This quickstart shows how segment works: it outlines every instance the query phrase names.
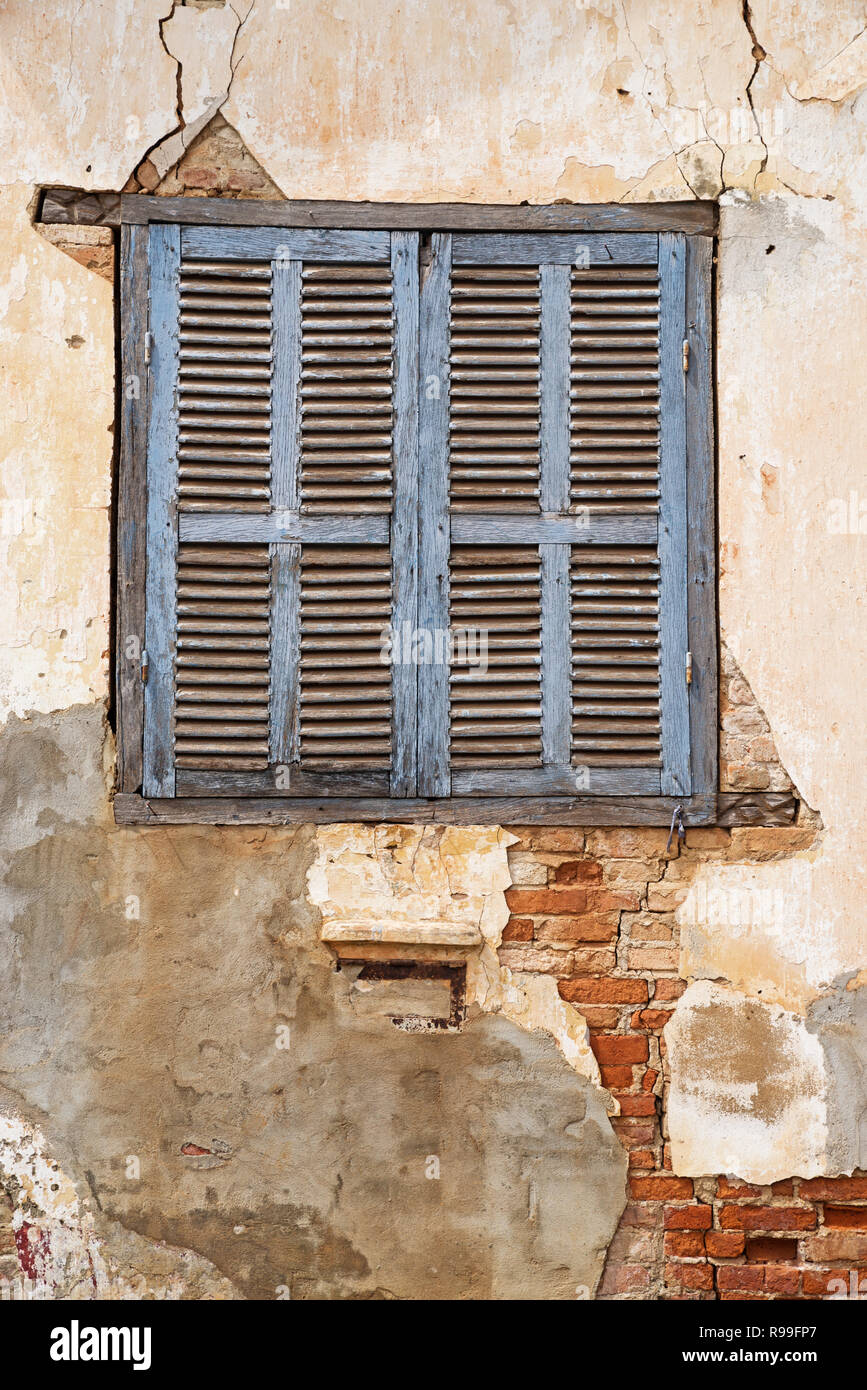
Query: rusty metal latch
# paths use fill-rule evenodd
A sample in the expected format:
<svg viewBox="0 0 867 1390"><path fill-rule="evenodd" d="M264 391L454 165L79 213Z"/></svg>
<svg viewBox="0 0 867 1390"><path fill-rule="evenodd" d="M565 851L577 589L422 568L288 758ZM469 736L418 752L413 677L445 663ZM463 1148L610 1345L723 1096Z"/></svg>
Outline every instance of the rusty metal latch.
<svg viewBox="0 0 867 1390"><path fill-rule="evenodd" d="M693 672L692 655L691 651L686 651L686 658L685 673L687 686L692 685Z"/></svg>
<svg viewBox="0 0 867 1390"><path fill-rule="evenodd" d="M151 332L147 331L144 338L144 359L145 365L149 365L151 361L152 349L152 344L153 340Z"/></svg>
<svg viewBox="0 0 867 1390"><path fill-rule="evenodd" d="M141 656L141 664L140 671L142 683L146 684L148 679L149 669L149 659L147 650L143 648Z"/></svg>
<svg viewBox="0 0 867 1390"><path fill-rule="evenodd" d="M684 339L682 346L682 367L684 373L688 373L689 367L690 346L688 339Z"/></svg>
<svg viewBox="0 0 867 1390"><path fill-rule="evenodd" d="M685 827L683 821L683 813L681 805L677 805L674 809L671 822L670 830L664 854L667 858L671 847L672 840L676 832L679 845L683 843L685 839Z"/></svg>

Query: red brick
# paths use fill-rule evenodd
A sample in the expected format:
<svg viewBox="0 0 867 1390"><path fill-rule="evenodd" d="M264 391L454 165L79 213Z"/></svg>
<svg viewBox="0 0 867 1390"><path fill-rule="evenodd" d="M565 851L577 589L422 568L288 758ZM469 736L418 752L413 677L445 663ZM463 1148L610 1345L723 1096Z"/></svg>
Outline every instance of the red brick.
<svg viewBox="0 0 867 1390"><path fill-rule="evenodd" d="M579 945L572 949L571 954L572 964L570 973L575 976L595 976L604 972L612 972L616 966L616 958L614 949L595 948Z"/></svg>
<svg viewBox="0 0 867 1390"><path fill-rule="evenodd" d="M755 1291L760 1290L764 1283L764 1268L760 1266L734 1265L726 1265L717 1267L717 1282L719 1290Z"/></svg>
<svg viewBox="0 0 867 1390"><path fill-rule="evenodd" d="M656 1159L653 1151L646 1149L637 1149L630 1152L628 1156L628 1160L630 1169L648 1169L653 1170L656 1165Z"/></svg>
<svg viewBox="0 0 867 1390"><path fill-rule="evenodd" d="M601 864L593 860L566 861L555 868L554 878L557 884L597 884L602 882L603 873Z"/></svg>
<svg viewBox="0 0 867 1390"><path fill-rule="evenodd" d="M597 914L588 912L577 916L562 915L546 918L536 927L535 934L537 940L544 941L592 942L604 942L616 940L619 920L617 913L607 913Z"/></svg>
<svg viewBox="0 0 867 1390"><path fill-rule="evenodd" d="M647 1178L633 1178L630 1183L630 1190L633 1197L642 1200L667 1201L688 1200L693 1197L693 1184L691 1179L660 1175Z"/></svg>
<svg viewBox="0 0 867 1390"><path fill-rule="evenodd" d="M502 939L504 941L531 941L533 937L533 924L532 919L512 917L504 929Z"/></svg>
<svg viewBox="0 0 867 1390"><path fill-rule="evenodd" d="M648 1123L641 1120L629 1117L616 1117L611 1118L610 1122L621 1142L626 1148L644 1147L654 1142L656 1138L656 1123Z"/></svg>
<svg viewBox="0 0 867 1390"><path fill-rule="evenodd" d="M720 1225L725 1229L782 1231L797 1230L813 1230L817 1223L816 1211L802 1208L737 1206L723 1206L720 1215Z"/></svg>
<svg viewBox="0 0 867 1390"><path fill-rule="evenodd" d="M699 1231L670 1231L665 1233L665 1253L672 1256L685 1257L700 1257L705 1254L703 1233Z"/></svg>
<svg viewBox="0 0 867 1390"><path fill-rule="evenodd" d="M574 968L573 951L559 950L549 947L520 943L512 943L500 948L499 957L500 963L515 971L537 973L545 973L563 977L571 976Z"/></svg>
<svg viewBox="0 0 867 1390"><path fill-rule="evenodd" d="M653 1030L660 1030L666 1025L672 1015L673 1010L645 1009L637 1012L632 1018L632 1027L643 1027Z"/></svg>
<svg viewBox="0 0 867 1390"><path fill-rule="evenodd" d="M600 1077L602 1084L606 1089L614 1091L629 1087L633 1081L633 1070L631 1066L600 1066Z"/></svg>
<svg viewBox="0 0 867 1390"><path fill-rule="evenodd" d="M713 1286L713 1267L706 1264L677 1264L669 1262L665 1266L665 1280L667 1284L678 1284L682 1287L703 1290L711 1290Z"/></svg>
<svg viewBox="0 0 867 1390"><path fill-rule="evenodd" d="M747 1258L750 1262L777 1263L785 1261L798 1261L798 1241L793 1239L766 1237L750 1237L746 1243Z"/></svg>
<svg viewBox="0 0 867 1390"><path fill-rule="evenodd" d="M619 1020L619 1009L615 1006L599 1006L582 1004L580 1011L591 1029L602 1030L611 1030L617 1027Z"/></svg>
<svg viewBox="0 0 867 1390"><path fill-rule="evenodd" d="M833 1179L821 1178L802 1181L800 1185L800 1195L805 1198L834 1201L843 1201L867 1199L867 1177L850 1177Z"/></svg>
<svg viewBox="0 0 867 1390"><path fill-rule="evenodd" d="M759 1186L730 1181L726 1176L718 1177L717 1186L717 1197L738 1200L749 1199L761 1200L762 1190Z"/></svg>
<svg viewBox="0 0 867 1390"><path fill-rule="evenodd" d="M650 1278L649 1270L643 1266L635 1265L622 1265L605 1272L599 1292L606 1293L620 1293L637 1292L649 1288Z"/></svg>
<svg viewBox="0 0 867 1390"><path fill-rule="evenodd" d="M570 1002L581 1001L600 1003L636 1003L646 1001L648 997L648 987L646 981L639 979L586 979L563 981L559 987L560 996Z"/></svg>
<svg viewBox="0 0 867 1390"><path fill-rule="evenodd" d="M683 1207L669 1207L665 1209L664 1224L665 1230L710 1230L712 1218L712 1209L709 1205L699 1204Z"/></svg>
<svg viewBox="0 0 867 1390"><path fill-rule="evenodd" d="M803 1247L805 1258L814 1263L824 1263L838 1261L850 1261L856 1265L867 1261L867 1235L849 1230L832 1230L828 1229L806 1240Z"/></svg>
<svg viewBox="0 0 867 1390"><path fill-rule="evenodd" d="M591 1046L599 1062L619 1064L638 1063L648 1060L648 1041L645 1037L625 1034L600 1034L591 1037Z"/></svg>
<svg viewBox="0 0 867 1390"><path fill-rule="evenodd" d="M709 1256L716 1258L734 1258L739 1256L743 1253L745 1239L743 1234L732 1232L723 1232L709 1230L704 1237L705 1248Z"/></svg>
<svg viewBox="0 0 867 1390"><path fill-rule="evenodd" d="M659 1215L659 1208L647 1203L628 1203L621 1218L620 1226L646 1228L654 1228L658 1225Z"/></svg>
<svg viewBox="0 0 867 1390"><path fill-rule="evenodd" d="M220 183L220 177L217 171L211 168L197 167L183 167L181 175L185 186L205 189L218 187Z"/></svg>
<svg viewBox="0 0 867 1390"><path fill-rule="evenodd" d="M672 980L662 979L657 981L654 993L654 1002L660 1001L675 1000L681 996L686 988L686 982L682 980Z"/></svg>
<svg viewBox="0 0 867 1390"><path fill-rule="evenodd" d="M618 1094L616 1097L619 1102L622 1116L648 1116L656 1114L656 1098L649 1095L628 1095Z"/></svg>
<svg viewBox="0 0 867 1390"><path fill-rule="evenodd" d="M629 968L633 970L647 970L652 972L677 969L679 960L679 951L677 947L639 946L633 946L629 948L628 958Z"/></svg>
<svg viewBox="0 0 867 1390"><path fill-rule="evenodd" d="M627 911L633 912L639 910L640 904L639 894L632 892L614 892L606 888L587 888L586 893L588 911L601 913Z"/></svg>
<svg viewBox="0 0 867 1390"><path fill-rule="evenodd" d="M786 1295L793 1295L799 1291L800 1279L800 1270L791 1266L767 1264L764 1268L764 1286L766 1291Z"/></svg>
<svg viewBox="0 0 867 1390"><path fill-rule="evenodd" d="M794 1182L790 1179L777 1182L771 1185L771 1192L774 1197L794 1197Z"/></svg>
<svg viewBox="0 0 867 1390"><path fill-rule="evenodd" d="M842 1229L850 1229L867 1230L867 1207L842 1207L826 1205L824 1209L824 1223L826 1227Z"/></svg>
<svg viewBox="0 0 867 1390"><path fill-rule="evenodd" d="M506 890L505 896L510 909L523 915L558 914L580 913L586 908L586 895L584 890L579 888L562 888L558 889L527 887L512 887Z"/></svg>
<svg viewBox="0 0 867 1390"><path fill-rule="evenodd" d="M265 189L268 185L262 175L254 171L236 171L228 175L227 188L234 191L253 192Z"/></svg>
<svg viewBox="0 0 867 1390"><path fill-rule="evenodd" d="M730 842L730 832L726 829L716 827L704 828L697 827L686 829L686 844L688 848L705 849L725 848Z"/></svg>
<svg viewBox="0 0 867 1390"><path fill-rule="evenodd" d="M822 1297L828 1294L828 1281L841 1278L841 1270L805 1270L803 1272L803 1294Z"/></svg>
<svg viewBox="0 0 867 1390"><path fill-rule="evenodd" d="M510 827L512 833L518 836L520 844L513 847L557 853L579 854L583 851L585 839L584 831L580 829L533 826L531 827Z"/></svg>
<svg viewBox="0 0 867 1390"><path fill-rule="evenodd" d="M648 1091L652 1090L658 1078L659 1073L651 1068L648 1068L643 1075L641 1084L643 1090Z"/></svg>

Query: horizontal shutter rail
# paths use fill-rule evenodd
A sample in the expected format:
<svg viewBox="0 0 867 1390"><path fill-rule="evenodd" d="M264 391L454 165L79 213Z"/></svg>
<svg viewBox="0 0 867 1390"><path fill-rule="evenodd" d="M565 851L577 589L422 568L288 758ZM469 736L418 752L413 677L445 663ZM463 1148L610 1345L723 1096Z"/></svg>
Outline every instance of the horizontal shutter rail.
<svg viewBox="0 0 867 1390"><path fill-rule="evenodd" d="M596 767L657 767L661 761L660 682L659 560L656 547L622 547L612 548L573 547L571 562L572 691L572 761L589 767L591 791Z"/></svg>
<svg viewBox="0 0 867 1390"><path fill-rule="evenodd" d="M304 515L297 511L277 509L267 514L257 515L212 514L182 515L179 519L180 540L250 543L304 542L314 544L388 544L390 525L388 517L324 517Z"/></svg>
<svg viewBox="0 0 867 1390"><path fill-rule="evenodd" d="M653 513L658 510L660 454L659 411L659 320L660 294L658 266L648 265L575 267L571 274L570 468L572 506L619 514L628 509Z"/></svg>
<svg viewBox="0 0 867 1390"><path fill-rule="evenodd" d="M177 648L175 682L174 757L176 769L246 771L267 768L270 673L269 651L270 565L268 547L179 545L177 560Z"/></svg>
<svg viewBox="0 0 867 1390"><path fill-rule="evenodd" d="M587 264L593 265L656 264L658 241L656 233L622 233L614 235L595 233L505 233L455 233L452 238L452 259L454 265L494 265Z"/></svg>
<svg viewBox="0 0 867 1390"><path fill-rule="evenodd" d="M389 513L392 504L393 372L394 323L391 266L308 264L302 269L300 315L301 384L300 481L302 508L309 513Z"/></svg>
<svg viewBox="0 0 867 1390"><path fill-rule="evenodd" d="M183 256L205 256L228 260L283 260L388 262L390 257L390 234L385 231L287 229L276 227L202 227L186 226L181 229L181 246Z"/></svg>
<svg viewBox="0 0 867 1390"><path fill-rule="evenodd" d="M533 767L541 764L542 742L541 679L541 595L539 551L528 547L486 549L452 545L450 560L449 615L453 646L450 667L450 755L452 769L467 767Z"/></svg>
<svg viewBox="0 0 867 1390"><path fill-rule="evenodd" d="M657 520L655 516L633 515L591 515L587 516L529 516L518 519L499 515L454 515L451 526L453 542L460 544L506 544L513 543L550 544L567 543L589 545L655 544L657 537Z"/></svg>
<svg viewBox="0 0 867 1390"><path fill-rule="evenodd" d="M450 409L449 436L450 495L453 512L486 510L511 511L538 510L540 459L540 414L539 381L541 312L539 269L486 268L453 270L451 281L450 332Z"/></svg>
<svg viewBox="0 0 867 1390"><path fill-rule="evenodd" d="M178 511L262 511L268 509L270 476L271 275L269 262L232 262L182 256L179 281L178 465Z"/></svg>
<svg viewBox="0 0 867 1390"><path fill-rule="evenodd" d="M349 555L342 546L301 546L300 584L300 716L300 770L337 772L379 769L386 771L391 767L392 721L391 667L385 642L391 623L391 555L387 546L355 547Z"/></svg>

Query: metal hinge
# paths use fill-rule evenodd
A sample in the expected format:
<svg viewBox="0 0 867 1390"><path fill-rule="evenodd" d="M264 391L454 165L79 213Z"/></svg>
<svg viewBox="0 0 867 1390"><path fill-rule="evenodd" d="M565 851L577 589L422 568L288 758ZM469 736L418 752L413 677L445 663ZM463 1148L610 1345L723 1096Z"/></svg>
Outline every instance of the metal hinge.
<svg viewBox="0 0 867 1390"><path fill-rule="evenodd" d="M689 369L689 362L690 348L688 339L684 339L682 346L682 362L683 372L687 373Z"/></svg>
<svg viewBox="0 0 867 1390"><path fill-rule="evenodd" d="M140 672L142 683L147 683L149 671L149 659L147 650L143 648L141 656L141 663Z"/></svg>
<svg viewBox="0 0 867 1390"><path fill-rule="evenodd" d="M692 662L692 655L691 651L687 651L686 656L686 664L685 668L686 682L687 686L690 686L692 682L693 669Z"/></svg>
<svg viewBox="0 0 867 1390"><path fill-rule="evenodd" d="M152 349L152 343L153 341L151 332L147 331L145 334L144 343L144 359L145 365L149 365L151 361Z"/></svg>

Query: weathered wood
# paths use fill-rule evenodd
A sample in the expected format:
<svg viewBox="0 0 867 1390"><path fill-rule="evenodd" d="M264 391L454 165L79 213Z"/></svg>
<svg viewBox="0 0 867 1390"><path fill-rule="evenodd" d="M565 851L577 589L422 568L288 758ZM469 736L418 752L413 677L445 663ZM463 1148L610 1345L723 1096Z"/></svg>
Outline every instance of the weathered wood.
<svg viewBox="0 0 867 1390"><path fill-rule="evenodd" d="M57 187L44 190L39 211L38 221L45 223L58 223L65 224L119 226L121 222L121 194L114 192L87 192L72 188Z"/></svg>
<svg viewBox="0 0 867 1390"><path fill-rule="evenodd" d="M171 796L174 792L173 736L177 534L177 398L179 335L179 298L180 230L177 226L153 226L149 233L151 365L147 468L147 528L146 645L148 656L148 676L144 696L144 742L143 791L147 796Z"/></svg>
<svg viewBox="0 0 867 1390"><path fill-rule="evenodd" d="M603 797L541 798L530 803L524 797L470 798L437 800L407 799L223 798L146 798L130 794L118 794L113 801L117 824L272 824L333 823L343 821L373 821L459 824L616 826L645 825L669 826L674 809L680 805L686 826L713 824L716 799L713 795L693 798L648 797L620 798Z"/></svg>
<svg viewBox="0 0 867 1390"><path fill-rule="evenodd" d="M555 233L547 232L457 233L453 239L453 264L458 265L526 265L541 264L576 265L584 268L612 265L655 264L657 257L657 237L655 233L619 233L615 235L580 231L573 233Z"/></svg>
<svg viewBox="0 0 867 1390"><path fill-rule="evenodd" d="M390 237L388 231L336 230L296 230L272 226L228 227L214 226L184 226L181 233L183 256L225 259L325 262L388 262L390 254Z"/></svg>
<svg viewBox="0 0 867 1390"><path fill-rule="evenodd" d="M667 230L699 234L714 234L718 220L717 204L709 201L682 201L641 204L548 204L539 206L448 203L374 203L315 200L285 201L173 198L123 194L121 212L123 222L180 221L185 223L300 227L440 230L521 231L653 232ZM86 198L117 195L82 195Z"/></svg>
<svg viewBox="0 0 867 1390"><path fill-rule="evenodd" d="M289 509L263 513L185 513L180 518L180 538L182 542L223 542L237 544L296 542L311 544L387 544L389 540L389 517L377 515L355 517L335 516L311 516Z"/></svg>
<svg viewBox="0 0 867 1390"><path fill-rule="evenodd" d="M569 265L542 264L540 274L541 320L540 335L540 505L543 512L568 513L570 502L570 307L571 274Z"/></svg>
<svg viewBox="0 0 867 1390"><path fill-rule="evenodd" d="M395 232L392 236L391 266L394 321L392 461L393 499L391 534L392 586L392 630L400 635L407 625L414 630L418 620L418 470L419 426L419 238L417 232ZM417 776L417 668L415 664L404 660L392 662L392 762L390 790L392 797L415 796Z"/></svg>
<svg viewBox="0 0 867 1390"><path fill-rule="evenodd" d="M687 528L685 382L683 348L685 333L685 238L680 234L663 233L659 239L660 314L660 501L659 530L660 596L660 682L662 766L661 786L663 794L686 795L690 794L689 699L686 671L688 645L687 626Z"/></svg>
<svg viewBox="0 0 867 1390"><path fill-rule="evenodd" d="M624 797L639 795L660 795L660 773L658 768L580 767L567 763L561 765L532 769L454 770L452 774L452 792L455 797L472 796L525 796L529 798L540 796L573 796L577 795ZM535 802L529 799L527 806L531 820Z"/></svg>
<svg viewBox="0 0 867 1390"><path fill-rule="evenodd" d="M301 261L281 259L273 267L271 302L272 325L271 428L271 504L275 509L295 511L298 506L300 423L301 330ZM285 767L298 759L299 733L300 544L294 542L287 545L271 544L270 710L269 715L269 754L271 762Z"/></svg>
<svg viewBox="0 0 867 1390"><path fill-rule="evenodd" d="M120 438L117 489L117 573L116 680L117 784L122 791L137 791L142 784L143 686L141 675L141 658L145 643L145 606L147 499L146 489L148 386L145 346L148 316L148 229L124 227L121 234L120 284L121 310Z"/></svg>
<svg viewBox="0 0 867 1390"><path fill-rule="evenodd" d="M784 826L793 824L797 811L798 804L795 795L784 793L749 792L745 793L719 793L717 800L717 823L721 826Z"/></svg>
<svg viewBox="0 0 867 1390"><path fill-rule="evenodd" d="M655 545L657 538L657 517L653 514L593 514L585 511L571 516L526 516L454 514L451 525L453 544L535 544L614 545Z"/></svg>
<svg viewBox="0 0 867 1390"><path fill-rule="evenodd" d="M570 578L571 547L567 544L540 546L541 576L541 689L542 759L545 766L568 767L571 754L572 699L571 694L571 621ZM574 769L572 775L569 791L576 788ZM456 794L462 789L453 780L453 788ZM566 791L567 787L557 786L549 790Z"/></svg>
<svg viewBox="0 0 867 1390"><path fill-rule="evenodd" d="M419 363L419 627L434 636L449 629L449 564L450 542L448 502L449 442L449 313L451 265L451 235L435 233L431 238L429 263L424 267L420 290ZM449 752L449 666L441 662L420 666L418 674L418 791L427 795L448 795L450 787Z"/></svg>
<svg viewBox="0 0 867 1390"><path fill-rule="evenodd" d="M271 551L270 697L269 704L269 756L272 763L287 766L297 761L299 753L299 650L300 615L300 572L301 548L298 542L286 545L272 545Z"/></svg>
<svg viewBox="0 0 867 1390"><path fill-rule="evenodd" d="M692 655L692 683L690 694L691 756L692 792L700 793L715 790L718 778L718 640L716 610L717 558L715 515L715 470L713 404L712 239L705 237L691 237L687 238L686 317L690 354L686 385L687 503L688 519L688 604L689 644Z"/></svg>
<svg viewBox="0 0 867 1390"><path fill-rule="evenodd" d="M284 799L300 797L389 797L389 775L388 771L330 772L307 771L296 764L284 763L259 771L212 771L178 770L176 777L176 794L180 797L280 797Z"/></svg>

